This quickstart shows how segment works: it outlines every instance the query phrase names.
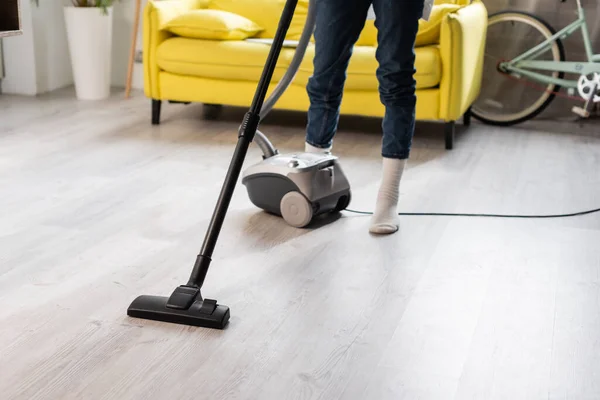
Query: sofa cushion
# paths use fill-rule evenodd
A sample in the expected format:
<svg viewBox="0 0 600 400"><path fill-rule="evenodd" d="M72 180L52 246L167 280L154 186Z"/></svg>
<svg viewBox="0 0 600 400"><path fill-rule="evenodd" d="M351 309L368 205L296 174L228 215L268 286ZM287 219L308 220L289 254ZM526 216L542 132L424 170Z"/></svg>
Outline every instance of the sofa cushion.
<svg viewBox="0 0 600 400"><path fill-rule="evenodd" d="M176 74L219 79L256 81L260 79L268 54L270 46L260 43L255 43L244 41L221 41L173 37L164 41L157 49L157 63L160 69ZM282 50L273 75L273 81L278 81L284 74L294 54L294 49L287 48Z"/></svg>
<svg viewBox="0 0 600 400"><path fill-rule="evenodd" d="M184 13L174 18L164 25L163 29L182 37L201 39L228 40L242 40L254 36L263 29L258 25L252 21L242 16L227 11L207 9L196 9Z"/></svg>
<svg viewBox="0 0 600 400"><path fill-rule="evenodd" d="M259 33L257 37L266 38L273 38L276 32L286 0L211 0L208 7L212 9L218 9L228 11L246 17L261 26L264 30ZM299 40L303 29L308 10L308 0L298 0L293 19L287 33L286 38L292 40Z"/></svg>
<svg viewBox="0 0 600 400"><path fill-rule="evenodd" d="M356 46L372 46L376 45L377 41L377 30L375 26L373 20L367 20L361 33L356 43Z"/></svg>
<svg viewBox="0 0 600 400"><path fill-rule="evenodd" d="M428 21L422 20L419 21L419 31L417 36L415 46L423 46L433 44L438 44L440 41L441 26L443 21L448 14L458 11L463 6L455 4L441 4L439 5L435 5L432 9L430 17Z"/></svg>
<svg viewBox="0 0 600 400"><path fill-rule="evenodd" d="M446 15L450 13L455 12L461 8L461 5L448 3L444 4L435 5L432 9L431 15L428 21L423 20L419 20L419 30L416 39L415 46L425 46L439 43L439 40L442 22ZM357 42L357 46L375 46L377 43L377 31L373 20L367 20L359 38Z"/></svg>
<svg viewBox="0 0 600 400"><path fill-rule="evenodd" d="M356 46L349 64L346 84L345 88L351 90L378 90L378 81L376 76L376 72L378 65L375 55L376 48L368 46ZM439 50L437 46L428 46L416 48L416 71L415 78L417 82L417 89L421 89L435 87L440 83L442 70L441 59ZM314 46L311 45L307 50L300 68L293 84L306 85L313 71Z"/></svg>

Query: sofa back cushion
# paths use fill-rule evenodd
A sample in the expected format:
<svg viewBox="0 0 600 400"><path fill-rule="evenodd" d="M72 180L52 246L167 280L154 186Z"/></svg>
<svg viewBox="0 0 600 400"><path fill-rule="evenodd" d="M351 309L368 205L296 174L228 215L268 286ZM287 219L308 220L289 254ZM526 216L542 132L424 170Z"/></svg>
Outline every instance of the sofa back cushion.
<svg viewBox="0 0 600 400"><path fill-rule="evenodd" d="M419 21L419 30L417 34L415 46L425 46L439 43L439 39L442 21L446 16L448 14L459 10L462 6L449 1L450 2L434 5L431 15L428 21L422 20ZM375 28L373 20L367 20L360 36L357 42L357 46L375 46L377 43L377 29Z"/></svg>
<svg viewBox="0 0 600 400"><path fill-rule="evenodd" d="M257 37L262 38L273 38L276 32L278 25L286 0L198 0L196 1L208 2L208 8L228 11L242 16L258 24L263 30L258 33ZM308 10L309 0L298 0L294 16L285 39L292 40L299 40L305 23ZM367 20L364 31L356 44L360 46L371 46L376 45L376 39L377 33L372 20ZM445 8L452 5L464 6L469 4L474 0L435 0L435 6ZM417 46L428 44L431 40L431 30L424 36L420 33L425 21L420 21L420 31L417 40ZM433 15L429 22L434 19ZM436 21L435 24L442 21Z"/></svg>
<svg viewBox="0 0 600 400"><path fill-rule="evenodd" d="M262 38L273 38L276 32L281 15L285 6L286 0L210 0L208 8L227 11L240 15L256 23L264 29L256 36ZM303 29L308 10L308 0L298 0L294 16L288 31L286 38L290 40L299 40Z"/></svg>

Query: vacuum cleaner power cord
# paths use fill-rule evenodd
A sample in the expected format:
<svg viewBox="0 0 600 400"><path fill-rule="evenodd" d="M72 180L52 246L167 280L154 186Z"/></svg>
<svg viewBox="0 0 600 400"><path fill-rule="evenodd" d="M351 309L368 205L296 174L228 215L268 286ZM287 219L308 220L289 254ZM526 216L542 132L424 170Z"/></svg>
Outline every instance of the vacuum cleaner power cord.
<svg viewBox="0 0 600 400"><path fill-rule="evenodd" d="M398 215L405 216L435 216L458 217L474 217L497 218L528 219L547 219L566 218L587 215L600 212L600 208L571 213L563 214L533 215L527 215L495 214L469 213L451 213L419 212L404 212L398 213ZM344 211L357 214L366 215L372 215L373 212L362 211L349 209L345 209Z"/></svg>

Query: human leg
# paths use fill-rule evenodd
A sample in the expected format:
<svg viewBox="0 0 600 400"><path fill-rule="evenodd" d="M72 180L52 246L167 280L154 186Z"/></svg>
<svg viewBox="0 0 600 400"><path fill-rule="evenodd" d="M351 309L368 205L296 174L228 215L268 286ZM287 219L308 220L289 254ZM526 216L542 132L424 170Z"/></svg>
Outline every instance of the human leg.
<svg viewBox="0 0 600 400"><path fill-rule="evenodd" d="M330 151L339 120L339 113L346 76L347 69L353 48L364 26L371 0L316 0L317 9L316 26L314 34L315 42L315 54L313 62L313 74L310 78L307 85L307 91L310 101L306 134L306 151Z"/></svg>
<svg viewBox="0 0 600 400"><path fill-rule="evenodd" d="M383 167L381 184L377 196L376 208L369 229L371 233L386 234L397 232L399 225L397 210L400 182L410 151L414 132L416 99L415 92L416 83L414 78L415 68L415 58L414 45L418 28L418 21L422 17L424 0L373 0L373 6L376 16L375 24L378 30L378 46L376 55L379 65L377 72L379 84L380 99L385 108L385 113L382 124L383 135L382 144Z"/></svg>

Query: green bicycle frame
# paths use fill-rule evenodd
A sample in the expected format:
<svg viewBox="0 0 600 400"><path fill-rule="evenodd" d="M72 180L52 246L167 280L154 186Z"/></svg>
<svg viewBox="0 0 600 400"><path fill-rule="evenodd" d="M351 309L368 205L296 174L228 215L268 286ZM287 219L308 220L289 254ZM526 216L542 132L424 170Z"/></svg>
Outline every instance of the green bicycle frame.
<svg viewBox="0 0 600 400"><path fill-rule="evenodd" d="M542 83L557 85L568 88L577 88L577 80L567 80L545 75L527 70L529 69L571 73L582 75L589 75L595 73L600 73L600 54L594 54L584 10L578 0L578 19L543 42L519 56L508 62L501 63L500 68L507 72L514 73L521 75ZM540 61L534 59L551 49L552 43L559 39L565 39L574 33L579 30L581 30L585 47L587 62L549 61Z"/></svg>

